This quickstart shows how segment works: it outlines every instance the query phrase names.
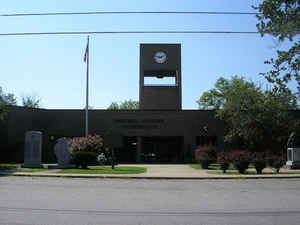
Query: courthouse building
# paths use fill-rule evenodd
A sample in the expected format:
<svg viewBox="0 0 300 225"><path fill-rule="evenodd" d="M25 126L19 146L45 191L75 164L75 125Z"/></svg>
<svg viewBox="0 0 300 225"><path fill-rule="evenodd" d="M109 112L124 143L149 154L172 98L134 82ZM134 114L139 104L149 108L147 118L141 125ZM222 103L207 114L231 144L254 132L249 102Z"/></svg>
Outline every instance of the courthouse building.
<svg viewBox="0 0 300 225"><path fill-rule="evenodd" d="M224 145L224 126L222 122L216 119L214 111L208 110L182 110L181 44L140 44L140 51L139 98L140 110L89 110L89 133L104 135L114 134L118 143L116 154L120 163L179 163L192 161L196 145L212 144L221 149ZM43 135L43 162L55 162L53 147L58 137L66 137L84 136L85 122L85 110L67 110L31 109L20 107L11 107L6 122L0 127L2 153L0 153L1 158L5 157L11 161L22 161L24 148L24 135L26 131L33 130L41 131ZM168 77L174 82L169 84L159 85L149 84L144 81L150 77L157 79Z"/></svg>

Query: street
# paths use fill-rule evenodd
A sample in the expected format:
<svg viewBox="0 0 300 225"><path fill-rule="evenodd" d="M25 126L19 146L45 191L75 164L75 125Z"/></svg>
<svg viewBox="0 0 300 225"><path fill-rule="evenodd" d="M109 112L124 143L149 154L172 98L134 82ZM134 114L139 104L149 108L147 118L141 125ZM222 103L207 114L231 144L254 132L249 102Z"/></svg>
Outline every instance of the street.
<svg viewBox="0 0 300 225"><path fill-rule="evenodd" d="M114 179L48 178L14 177L0 177L0 225L7 225L87 225L111 224L134 225L176 224L199 225L223 225L242 224L287 225L300 224L300 179L292 179L222 180L150 180Z"/></svg>

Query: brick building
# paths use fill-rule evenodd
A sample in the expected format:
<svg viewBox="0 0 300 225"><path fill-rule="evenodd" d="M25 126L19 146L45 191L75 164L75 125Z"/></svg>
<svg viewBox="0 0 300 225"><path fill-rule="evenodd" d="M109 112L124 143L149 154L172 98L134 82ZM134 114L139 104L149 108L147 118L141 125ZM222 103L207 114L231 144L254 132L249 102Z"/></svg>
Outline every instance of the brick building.
<svg viewBox="0 0 300 225"><path fill-rule="evenodd" d="M181 44L140 44L140 73L139 77L140 91L139 96L140 110L89 110L89 133L104 135L113 133L120 137L121 143L117 150L118 161L122 163L140 163L146 162L169 163L178 163L191 161L197 145L210 143L221 149L224 144L224 124L215 118L215 112L210 110L182 110L181 55ZM43 162L55 162L53 147L58 137L65 137L84 136L85 120L85 110L66 110L32 109L20 107L10 107L6 122L2 124L0 129L1 139L1 161L23 161L24 137L25 132L29 130L35 130L43 132ZM144 79L148 77L155 79L161 79L167 77L172 78L173 83L160 85L146 84Z"/></svg>

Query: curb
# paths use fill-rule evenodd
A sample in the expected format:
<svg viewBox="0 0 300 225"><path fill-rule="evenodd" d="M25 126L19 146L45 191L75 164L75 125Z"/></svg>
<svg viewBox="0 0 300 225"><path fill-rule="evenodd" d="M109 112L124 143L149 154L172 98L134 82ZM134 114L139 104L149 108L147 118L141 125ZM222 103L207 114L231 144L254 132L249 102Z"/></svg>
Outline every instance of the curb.
<svg viewBox="0 0 300 225"><path fill-rule="evenodd" d="M158 176L130 176L114 175L116 176L108 175L100 175L68 174L48 174L26 173L1 173L0 176L11 176L34 177L42 177L65 178L78 178L111 179L141 179L164 180L227 180L250 179L300 179L300 175L264 175L257 176L253 175L249 176L245 175L229 176L213 176L191 177L180 177Z"/></svg>

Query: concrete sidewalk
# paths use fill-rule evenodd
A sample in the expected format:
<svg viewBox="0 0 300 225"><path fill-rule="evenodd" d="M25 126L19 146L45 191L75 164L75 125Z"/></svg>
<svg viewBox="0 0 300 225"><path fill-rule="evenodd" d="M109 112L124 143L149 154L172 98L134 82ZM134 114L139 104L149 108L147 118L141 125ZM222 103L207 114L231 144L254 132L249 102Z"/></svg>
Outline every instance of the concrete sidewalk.
<svg viewBox="0 0 300 225"><path fill-rule="evenodd" d="M118 166L130 166L143 167L147 168L147 172L142 174L65 174L55 173L59 171L58 169L40 172L34 172L30 173L26 172L20 172L16 171L12 172L6 171L1 171L0 175L5 176L20 176L43 177L59 177L82 178L113 178L126 179L130 178L135 179L263 179L267 178L271 179L278 178L276 179L285 178L300 178L300 174L296 174L262 175L218 175L207 173L207 170L200 170L191 168L189 165L181 164L170 164L166 165L148 164L122 164ZM289 170L283 169L280 171L291 171ZM268 168L264 169L272 171L272 170Z"/></svg>

